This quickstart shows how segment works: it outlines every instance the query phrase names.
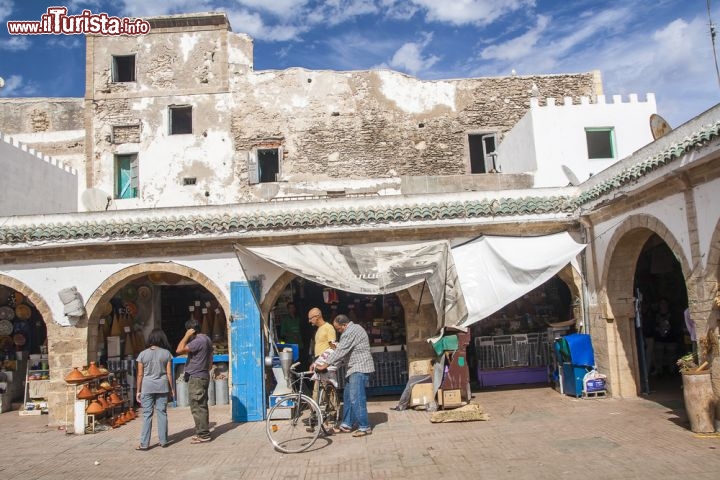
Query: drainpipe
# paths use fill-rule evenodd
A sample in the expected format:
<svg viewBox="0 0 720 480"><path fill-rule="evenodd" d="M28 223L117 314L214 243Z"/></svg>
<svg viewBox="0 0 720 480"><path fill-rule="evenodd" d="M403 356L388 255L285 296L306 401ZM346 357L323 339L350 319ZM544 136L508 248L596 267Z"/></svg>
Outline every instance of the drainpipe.
<svg viewBox="0 0 720 480"><path fill-rule="evenodd" d="M583 325L585 333L590 334L589 307L589 292L587 282L588 271L587 266L587 246L581 253L581 276L582 298ZM581 237L584 244L588 245L588 239L590 238L589 231L592 225L588 217L580 217L580 222L582 226Z"/></svg>

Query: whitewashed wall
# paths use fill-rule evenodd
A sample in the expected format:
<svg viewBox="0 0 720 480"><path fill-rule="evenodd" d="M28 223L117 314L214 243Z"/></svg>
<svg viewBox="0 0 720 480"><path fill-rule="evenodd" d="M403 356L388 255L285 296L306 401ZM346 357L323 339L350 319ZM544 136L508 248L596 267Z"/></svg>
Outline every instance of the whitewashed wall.
<svg viewBox="0 0 720 480"><path fill-rule="evenodd" d="M230 297L230 282L244 280L244 275L236 256L231 253L221 254L173 258L168 257L138 258L131 258L120 261L110 260L97 260L85 262L63 262L45 263L41 265L14 265L10 268L2 270L4 274L20 280L44 299L50 307L54 319L62 325L70 325L63 312L63 305L58 296L60 290L73 286L77 288L85 302L107 278L121 270L145 262L172 262L194 269L207 276L226 295L228 302Z"/></svg>
<svg viewBox="0 0 720 480"><path fill-rule="evenodd" d="M7 216L33 214L65 213L78 211L78 184L77 171L69 167L65 167L57 160L35 152L11 137L0 134L0 170L2 178L0 185L0 216Z"/></svg>
<svg viewBox="0 0 720 480"><path fill-rule="evenodd" d="M535 187L551 187L568 185L568 179L560 166L567 165L581 182L588 179L591 174L596 174L654 140L648 123L650 115L657 112L654 94L648 94L645 102L638 101L637 95L631 94L626 102L618 95L613 95L613 103L607 103L604 96L597 96L597 103L591 103L588 97L581 97L581 104L572 104L572 98L565 98L561 105L556 104L555 99L547 99L547 106L540 106L537 99L531 99L531 109L526 115L531 120L521 122L506 135L498 150L498 158L504 173L535 172ZM588 159L585 128L613 127L615 132L615 159ZM534 148L534 159L530 151L530 147Z"/></svg>

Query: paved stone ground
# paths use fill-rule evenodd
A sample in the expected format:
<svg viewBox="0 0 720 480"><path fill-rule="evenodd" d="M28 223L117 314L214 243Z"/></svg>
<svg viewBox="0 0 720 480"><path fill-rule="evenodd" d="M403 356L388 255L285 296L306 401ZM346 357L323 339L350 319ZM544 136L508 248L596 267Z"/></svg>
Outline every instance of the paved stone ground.
<svg viewBox="0 0 720 480"><path fill-rule="evenodd" d="M21 417L14 411L0 414L0 479L44 479L100 480L120 478L197 479L416 479L557 479L596 478L629 479L717 479L720 466L720 436L692 434L684 414L682 398L677 391L669 395L657 394L635 399L578 399L561 395L547 387L486 390L475 393L475 399L491 417L485 422L431 424L425 411L389 411L397 397L378 397L370 400L369 409L375 429L371 436L356 439L349 435L321 436L310 452L288 455L275 452L266 439L263 422L237 424L230 421L230 406L211 406L212 443L191 445L192 421L188 408L171 409L169 416L172 444L167 448L156 447L144 452L136 451L141 423L140 418L120 428L86 435L70 435L46 425L47 416Z"/></svg>

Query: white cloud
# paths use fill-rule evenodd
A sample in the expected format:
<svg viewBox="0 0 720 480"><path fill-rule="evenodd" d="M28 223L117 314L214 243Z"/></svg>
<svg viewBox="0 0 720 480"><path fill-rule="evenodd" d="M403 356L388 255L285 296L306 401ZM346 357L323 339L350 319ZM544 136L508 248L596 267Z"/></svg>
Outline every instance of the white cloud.
<svg viewBox="0 0 720 480"><path fill-rule="evenodd" d="M421 8L411 2L407 2L402 0L380 0L379 5L382 11L384 11L387 18L406 21L412 18Z"/></svg>
<svg viewBox="0 0 720 480"><path fill-rule="evenodd" d="M88 9L92 11L92 13L101 13L102 11L101 5L103 1L99 0L67 0L64 2L58 2L51 5L61 5L66 6L70 14L75 14L80 13L83 9Z"/></svg>
<svg viewBox="0 0 720 480"><path fill-rule="evenodd" d="M637 93L642 99L647 92L655 93L659 112L675 127L717 103L720 97L706 17L700 15L692 19L674 18L648 29L630 9L609 9L585 15L571 25L561 19L554 18L545 26L540 20L531 30L507 41L486 47L480 54L481 64L469 69L470 75L507 75L513 68L523 75L601 71L605 95Z"/></svg>
<svg viewBox="0 0 720 480"><path fill-rule="evenodd" d="M159 1L137 0L121 0L121 14L130 17L140 17L164 15L179 13L214 11L213 2L205 0L167 0Z"/></svg>
<svg viewBox="0 0 720 480"><path fill-rule="evenodd" d="M55 48L56 47L68 49L80 48L83 44L82 40L76 36L54 36L49 38L48 42L48 46Z"/></svg>
<svg viewBox="0 0 720 480"><path fill-rule="evenodd" d="M390 67L415 75L425 70L429 69L441 59L438 56L430 55L423 57L423 51L432 40L432 34L424 34L423 40L419 42L414 42L406 43L399 48L395 53L389 63Z"/></svg>
<svg viewBox="0 0 720 480"><path fill-rule="evenodd" d="M535 0L409 0L414 4L426 9L428 20L449 23L456 25L474 24L485 25L494 21L506 14L535 6Z"/></svg>
<svg viewBox="0 0 720 480"><path fill-rule="evenodd" d="M0 91L0 95L5 96L29 96L35 94L37 90L34 86L23 83L23 77L19 75L11 75L5 79L5 86Z"/></svg>
<svg viewBox="0 0 720 480"><path fill-rule="evenodd" d="M537 25L526 33L501 44L489 46L482 50L480 57L487 60L503 60L512 61L526 56L530 54L550 22L550 18L542 15L538 16Z"/></svg>
<svg viewBox="0 0 720 480"><path fill-rule="evenodd" d="M270 1L266 0L235 0L236 3L242 6L268 12L282 19L292 19L298 16L307 4L309 0L274 0Z"/></svg>
<svg viewBox="0 0 720 480"><path fill-rule="evenodd" d="M293 40L306 31L308 27L289 25L276 25L272 26L266 25L260 14L247 11L248 10L236 10L227 12L230 24L235 32L240 32L248 34L255 39L267 41L286 41Z"/></svg>
<svg viewBox="0 0 720 480"><path fill-rule="evenodd" d="M4 22L11 13L13 9L14 3L12 0L0 0L0 22Z"/></svg>
<svg viewBox="0 0 720 480"><path fill-rule="evenodd" d="M353 32L325 39L324 44L331 50L327 56L328 60L328 68L347 70L355 70L365 68L368 66L377 64L382 59L391 56L397 47L397 43L391 40L376 38L370 38L357 32ZM379 65L379 67L385 67L385 65Z"/></svg>
<svg viewBox="0 0 720 480"><path fill-rule="evenodd" d="M5 39L0 39L0 50L15 51L19 51L28 50L32 45L31 41L29 40L27 36L19 36L15 35Z"/></svg>

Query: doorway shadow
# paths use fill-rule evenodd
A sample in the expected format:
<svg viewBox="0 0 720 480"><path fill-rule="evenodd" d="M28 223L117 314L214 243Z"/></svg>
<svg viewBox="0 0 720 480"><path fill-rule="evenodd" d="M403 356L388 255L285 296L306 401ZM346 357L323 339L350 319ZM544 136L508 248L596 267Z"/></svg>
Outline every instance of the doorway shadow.
<svg viewBox="0 0 720 480"><path fill-rule="evenodd" d="M689 429L690 425L685 408L682 387L682 379L681 374L677 372L662 375L649 377L650 393L641 396L646 400L655 403L665 409L671 416L668 420L681 427Z"/></svg>

